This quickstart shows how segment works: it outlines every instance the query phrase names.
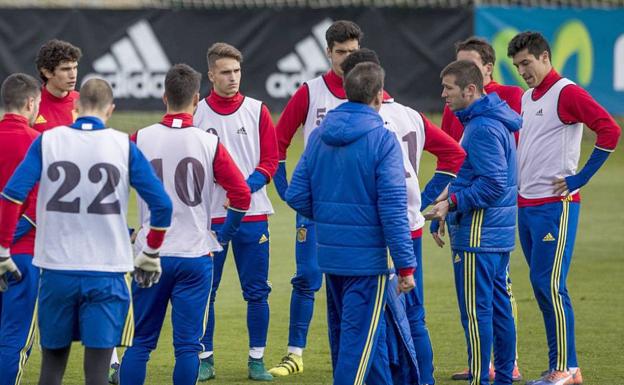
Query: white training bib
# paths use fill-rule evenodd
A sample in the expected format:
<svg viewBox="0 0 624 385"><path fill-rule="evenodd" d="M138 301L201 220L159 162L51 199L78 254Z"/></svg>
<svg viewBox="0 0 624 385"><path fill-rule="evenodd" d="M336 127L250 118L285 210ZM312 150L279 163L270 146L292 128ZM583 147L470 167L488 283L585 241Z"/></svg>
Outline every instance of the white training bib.
<svg viewBox="0 0 624 385"><path fill-rule="evenodd" d="M253 98L245 97L240 107L234 113L227 115L217 113L209 106L205 99L200 102L194 116L194 124L201 129L217 135L220 141L228 151L234 161L245 178L254 172L260 161L260 142L259 125L262 106L261 102ZM266 185L263 188L252 194L251 205L246 215L254 215L273 214L273 208L266 192ZM222 218L228 215L224 206L226 202L226 191L217 183L213 199L211 211L214 218Z"/></svg>
<svg viewBox="0 0 624 385"><path fill-rule="evenodd" d="M160 256L189 257L200 257L222 249L211 230L211 206L215 189L213 166L219 138L196 127L171 128L161 124L155 124L137 131L137 146L151 163L157 175L162 181L166 191L173 203L172 221L160 250ZM141 227L135 242L135 252L143 249L150 226L150 214L147 204L137 196Z"/></svg>
<svg viewBox="0 0 624 385"><path fill-rule="evenodd" d="M133 259L126 219L129 190L129 140L128 135L110 128L84 131L63 126L42 133L42 170L37 201L37 220L38 224L33 263L37 267L55 270L74 270L112 272L125 272L133 270Z"/></svg>
<svg viewBox="0 0 624 385"><path fill-rule="evenodd" d="M531 100L533 89L526 90L522 98L522 111L523 123L518 146L518 175L519 193L523 198L533 199L551 197L555 195L553 183L557 177L566 177L575 174L578 165L582 135L582 123L569 125L562 122L558 114L558 102L561 92L564 87L575 83L565 78L558 80L538 101Z"/></svg>
<svg viewBox="0 0 624 385"><path fill-rule="evenodd" d="M327 113L341 104L347 101L332 94L325 82L322 76L318 77L306 82L309 94L309 104L306 119L303 125L304 143L304 148L307 144L307 141L312 131L319 126Z"/></svg>
<svg viewBox="0 0 624 385"><path fill-rule="evenodd" d="M385 127L395 134L401 146L405 171L408 202L408 215L411 232L417 230L424 226L425 220L421 212L421 198L418 177L419 166L424 146L425 138L425 132L424 123L421 115L413 109L396 102L391 101L382 103L379 113L383 119Z"/></svg>

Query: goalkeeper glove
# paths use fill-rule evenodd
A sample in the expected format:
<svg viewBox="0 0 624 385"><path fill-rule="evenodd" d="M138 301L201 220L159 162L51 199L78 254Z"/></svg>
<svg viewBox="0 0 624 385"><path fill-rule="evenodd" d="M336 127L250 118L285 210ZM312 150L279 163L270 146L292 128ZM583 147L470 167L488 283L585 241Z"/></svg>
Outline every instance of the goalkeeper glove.
<svg viewBox="0 0 624 385"><path fill-rule="evenodd" d="M267 178L260 171L256 170L248 177L246 181L251 191L251 193L253 193L259 190L265 186L267 182Z"/></svg>
<svg viewBox="0 0 624 385"><path fill-rule="evenodd" d="M135 268L134 273L134 278L137 284L141 288L149 288L155 284L157 284L160 278L162 272L159 254L157 250L145 249L134 259L134 264Z"/></svg>
<svg viewBox="0 0 624 385"><path fill-rule="evenodd" d="M22 278L21 273L16 265L10 256L10 252L8 248L0 247L0 292L5 292L8 288L8 275L5 273L11 273L14 280L18 283Z"/></svg>
<svg viewBox="0 0 624 385"><path fill-rule="evenodd" d="M273 178L276 189L280 198L284 201L286 201L286 191L288 187L288 183L286 169L286 161L284 160L278 163L277 171Z"/></svg>

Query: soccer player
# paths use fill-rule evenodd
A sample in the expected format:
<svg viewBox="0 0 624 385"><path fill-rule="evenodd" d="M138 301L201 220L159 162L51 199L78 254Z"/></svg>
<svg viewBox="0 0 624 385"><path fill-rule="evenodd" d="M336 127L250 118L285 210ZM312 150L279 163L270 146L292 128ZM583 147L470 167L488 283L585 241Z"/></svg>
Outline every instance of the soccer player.
<svg viewBox="0 0 624 385"><path fill-rule="evenodd" d="M496 58L494 49L486 40L475 37L471 37L467 39L456 43L456 60L466 60L474 62L481 71L484 79L484 89L486 93L497 93L502 100L506 101L511 108L520 114L521 100L523 92L522 88L515 86L502 85L493 80L492 75ZM464 128L462 124L449 108L448 105L445 105L442 118L441 128L459 142L463 136ZM513 296L510 277L508 277L508 290L511 300L514 317L516 324L516 332L518 319L517 312L517 304ZM431 228L434 241L441 247L445 244L438 233L439 229L438 222L434 221ZM452 380L467 380L470 374L468 367L465 370L452 374ZM518 367L518 354L516 349L516 357L514 366L513 381L522 381L522 376ZM493 363L490 363L490 378L493 382L495 374ZM514 133L517 144L518 137L518 130Z"/></svg>
<svg viewBox="0 0 624 385"><path fill-rule="evenodd" d="M11 257L20 273L21 281L3 275L0 279L0 291L10 290L0 295L0 374L0 385L15 385L20 383L26 361L28 359L34 338L36 321L35 312L39 278L39 270L32 265L35 235L35 229L29 225L29 229L10 245ZM40 98L40 83L27 74L17 73L7 77L2 84L0 92L5 113L0 123L0 189L2 189L26 154L30 145L40 133L31 128L37 115ZM33 191L26 199L23 209L22 220L35 221L36 191Z"/></svg>
<svg viewBox="0 0 624 385"><path fill-rule="evenodd" d="M78 99L79 93L75 91L77 80L77 74L78 62L82 55L82 50L68 42L54 39L45 43L40 49L36 58L36 66L43 83L41 91L41 102L39 108L39 113L36 119L34 127L38 132L43 132L52 128L73 123L76 117L75 103Z"/></svg>
<svg viewBox="0 0 624 385"><path fill-rule="evenodd" d="M383 69L375 63L360 63L351 70L345 80L345 90L349 101L329 112L319 128L310 135L308 144L294 172L291 184L286 193L287 203L301 215L314 221L318 231L317 241L319 266L326 279L329 335L333 366L334 384L364 384L371 366L371 353L386 343L384 336L386 327L383 316L386 293L386 283L389 272L387 246L399 276L399 290L406 293L414 287L415 258L409 236L409 225L407 215L407 193L401 151L396 137L384 127L383 120L378 113L383 97ZM385 365L383 378L390 378L390 367Z"/></svg>
<svg viewBox="0 0 624 385"><path fill-rule="evenodd" d="M584 90L568 79L561 77L552 67L550 46L541 34L534 32L524 32L515 36L508 45L508 55L529 87L522 99L523 127L518 148L519 192L519 233L521 245L530 269L530 278L534 292L544 319L549 350L549 370L544 377L531 383L537 385L582 384L582 378L577 359L575 345L574 316L566 281L572 257L580 207L580 190L599 169L617 145L621 130L610 115ZM583 123L598 135L594 150L583 168L577 172L583 127Z"/></svg>
<svg viewBox="0 0 624 385"><path fill-rule="evenodd" d="M139 286L149 286L158 281L161 270L158 252L171 218L171 202L147 160L125 134L104 125L114 109L112 90L107 82L93 78L85 83L78 103L81 116L73 124L46 131L33 142L24 159L4 188L0 202L0 275L14 268L9 249L20 207L35 184L40 181L37 199L37 217L39 221L35 246L33 265L41 269L38 310L42 362L39 385L61 385L73 339L80 339L85 347L84 362L86 385L102 385L107 383L107 372L113 347L131 343L134 324L126 272L134 270ZM148 204L151 214L150 229L144 250L133 260L126 220L127 204L131 185Z"/></svg>
<svg viewBox="0 0 624 385"><path fill-rule="evenodd" d="M420 384L434 384L433 353L425 318L422 258L422 231L425 221L420 209L430 205L440 194L459 170L465 157L465 152L458 143L431 122L422 114L391 99L383 101L379 111L387 129L394 132L401 144L407 189L408 209L408 216L414 252L417 263L416 287L406 295L404 312L409 322L409 327L414 344L420 375ZM424 149L437 157L437 167L433 177L427 184L421 197L418 176L420 159ZM370 49L362 48L348 56L342 63L341 67L345 76L359 63L366 62L380 63L376 53ZM394 289L389 286L388 290Z"/></svg>
<svg viewBox="0 0 624 385"><path fill-rule="evenodd" d="M288 184L286 174L286 152L299 126L303 126L304 145L313 130L318 127L327 113L347 100L343 86L341 63L351 53L359 49L363 34L358 25L350 21L340 20L335 22L326 30L327 54L332 67L323 75L306 82L298 89L289 101L281 115L276 127L280 160L274 183L280 197L284 200ZM303 372L302 354L305 347L309 327L313 313L315 293L320 289L322 282L322 275L318 266L316 246L316 233L314 224L307 219L297 215L296 220L296 237L295 246L296 272L291 281L293 287L291 296L289 332L287 354L278 365L269 370L275 376L284 376Z"/></svg>
<svg viewBox="0 0 624 385"><path fill-rule="evenodd" d="M461 143L467 155L456 179L451 182L447 191L425 217L444 220L448 214L456 292L467 343L471 385L486 385L490 383L488 366L494 338L495 385L511 384L515 357L515 329L510 298L507 292L507 275L510 252L514 249L515 235L515 218L517 205L516 158L514 132L520 129L522 118L494 93L484 95L482 72L472 61L454 61L441 71L443 89L442 96L451 110L456 114L465 127L464 136Z"/></svg>
<svg viewBox="0 0 624 385"><path fill-rule="evenodd" d="M139 130L134 137L138 147L155 168L173 202L172 224L166 235L161 251L163 277L157 285L143 289L133 285L133 303L136 322L133 344L124 354L120 375L121 383L141 385L145 382L146 367L151 351L155 349L170 300L172 304L172 318L175 354L176 358L173 375L173 385L193 385L197 382L199 367L200 340L203 335L205 314L212 283L212 252L222 250L220 243L226 244L236 232L251 199L250 191L242 175L227 151L216 136L193 126L193 113L198 103L201 74L185 64L177 64L168 71L165 80L164 100L168 110L160 123ZM211 204L216 182L225 189L230 203L226 221L216 238L211 231ZM142 227L136 238L135 247L142 248L146 239L145 227L149 225L150 218L145 202L139 201ZM190 177L192 189L187 185Z"/></svg>
<svg viewBox="0 0 624 385"><path fill-rule="evenodd" d="M242 221L239 232L230 239L244 297L247 304L247 322L250 346L248 363L249 377L254 380L269 381L274 377L265 370L263 359L267 336L269 320L268 296L271 290L268 281L269 253L268 216L274 212L265 187L276 170L278 161L275 131L268 108L259 100L244 96L240 92L242 54L234 47L225 43L215 43L207 51L208 75L213 87L211 93L199 103L194 116L195 126L218 136L220 141L230 154L246 181L252 193L251 205ZM206 331L202 340L204 350L201 354L200 381L215 377L213 350L213 341L215 325L214 302L221 278L228 247L227 241L222 251L215 254L213 280ZM223 186L216 187L211 209L213 229L218 233L223 232L226 220L226 206L230 205Z"/></svg>

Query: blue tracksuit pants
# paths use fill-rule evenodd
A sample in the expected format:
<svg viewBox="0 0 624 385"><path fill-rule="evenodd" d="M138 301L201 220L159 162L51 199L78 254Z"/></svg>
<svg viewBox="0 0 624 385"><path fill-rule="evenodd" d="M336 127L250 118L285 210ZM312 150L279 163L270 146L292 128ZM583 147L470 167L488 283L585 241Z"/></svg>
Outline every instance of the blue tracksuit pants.
<svg viewBox="0 0 624 385"><path fill-rule="evenodd" d="M430 338L425 319L422 253L422 238L413 238L413 248L417 261L417 265L415 279L416 285L414 289L406 294L406 312L409 322L417 358L421 384L434 384L435 382L433 375L434 370L433 361L433 352Z"/></svg>
<svg viewBox="0 0 624 385"><path fill-rule="evenodd" d="M519 232L520 240L530 271L530 280L537 300L544 319L549 350L549 368L564 371L571 367L578 367L575 347L574 316L570 297L567 290L566 281L572 257L579 217L580 203L564 201L544 204L539 206L521 207L519 211Z"/></svg>
<svg viewBox="0 0 624 385"><path fill-rule="evenodd" d="M387 351L387 348L381 348L376 345L386 343L385 338L379 338L385 335L384 306L385 308L387 275L367 276L345 276L326 274L328 331L333 365L334 385L360 385L365 382L369 385L378 385L367 381L367 377L372 363L372 352ZM387 379L391 378L389 364L384 369L385 374L377 377Z"/></svg>
<svg viewBox="0 0 624 385"><path fill-rule="evenodd" d="M291 296L288 345L291 346L304 348L306 345L308 330L313 314L315 293L320 289L322 282L322 274L318 265L315 226L313 222L297 214L296 221L296 239L295 247L296 273L291 282L293 288Z"/></svg>
<svg viewBox="0 0 624 385"><path fill-rule="evenodd" d="M269 258L269 234L267 221L260 222L245 222L241 223L239 230L231 241L235 262L239 277L244 299L247 303L247 323L250 347L266 347L269 319L269 311L268 296L271 290L268 280ZM219 286L229 245L224 247L224 251L214 254L214 273L206 329L202 342L205 351L214 351L213 339L215 329L214 304ZM213 225L212 229L218 232L222 225Z"/></svg>
<svg viewBox="0 0 624 385"><path fill-rule="evenodd" d="M133 345L127 349L123 357L120 372L120 384L141 385L145 383L147 361L151 353L156 347L170 300L172 306L171 315L173 330L173 342L175 350L175 362L173 376L173 385L196 385L199 368L199 353L203 350L200 341L203 335L212 278L213 262L210 256L191 258L166 256L161 258L163 274L159 283L148 289L139 288L134 281L132 286L135 323Z"/></svg>
<svg viewBox="0 0 624 385"><path fill-rule="evenodd" d="M37 297L40 273L38 268L32 265L32 255L26 254L18 254L11 256L22 274L22 279L19 283L14 281L12 277L9 278L9 289L0 295L1 310L0 315L0 385L12 385L19 384L23 373L24 367L29 356L33 342L37 323L36 318Z"/></svg>
<svg viewBox="0 0 624 385"><path fill-rule="evenodd" d="M495 385L511 385L515 356L515 327L510 297L507 290L507 269L509 261L509 252L501 253L476 253L453 250L452 254L457 298L460 310L461 320L464 330L468 348L468 363L471 376L470 385L489 385L489 366L492 344L494 348L494 362L496 369Z"/></svg>

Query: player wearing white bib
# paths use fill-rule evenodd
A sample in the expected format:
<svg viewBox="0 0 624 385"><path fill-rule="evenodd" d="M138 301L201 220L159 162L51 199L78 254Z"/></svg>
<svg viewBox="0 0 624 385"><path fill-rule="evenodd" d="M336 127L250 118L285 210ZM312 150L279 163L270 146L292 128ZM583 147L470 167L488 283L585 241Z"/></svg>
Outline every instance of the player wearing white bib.
<svg viewBox="0 0 624 385"><path fill-rule="evenodd" d="M541 34L534 32L524 32L515 36L508 45L508 55L529 87L522 97L523 126L518 147L518 225L520 242L530 270L530 280L544 320L549 350L549 369L543 378L528 383L535 385L556 385L581 384L583 380L577 359L575 345L574 315L566 283L572 257L580 210L580 188L584 186L606 161L617 145L621 130L610 115L584 90L568 79L562 77L552 68L550 46ZM597 135L594 150L582 169L577 171L580 155L583 123Z"/></svg>
<svg viewBox="0 0 624 385"><path fill-rule="evenodd" d="M391 293L388 293L388 317L392 316L399 320L395 312L404 312L407 318L418 364L419 384L434 384L433 350L425 320L422 255L422 233L425 221L421 211L434 201L460 169L466 153L455 140L432 123L422 114L411 108L396 102L389 97L382 103L379 113L383 119L385 127L396 135L402 149L407 191L408 216L414 251L417 262L415 281L416 285L415 289L405 295L404 306L394 307L391 300ZM437 159L436 172L421 194L418 177L420 162L423 151L431 152ZM375 52L365 47L346 57L341 66L345 76L359 63L366 62L380 63ZM375 370L378 366L374 363L367 381L382 383L386 380L378 377L384 373L380 370ZM397 371L402 372L406 371L406 365L390 364L396 381ZM402 380L408 384L414 381L406 374ZM396 285L388 285L388 291L396 289ZM375 360L384 360L380 354ZM389 344L396 344L396 341L389 341ZM387 323L393 325L396 321Z"/></svg>
<svg viewBox="0 0 624 385"><path fill-rule="evenodd" d="M286 152L298 128L302 126L305 146L310 133L319 126L328 111L347 101L346 95L343 87L341 63L351 53L358 49L363 35L358 25L350 21L340 20L333 23L326 31L327 56L332 66L326 73L302 84L289 101L281 115L276 127L280 162L274 181L279 196L284 200L288 183L286 175ZM309 327L313 313L315 293L320 289L322 282L322 275L318 266L316 246L316 233L314 223L297 214L296 219L296 237L295 248L296 272L291 281L293 287L291 296L289 333L287 354L278 365L269 370L274 376L285 376L302 372L303 368L302 354L305 347Z"/></svg>
<svg viewBox="0 0 624 385"><path fill-rule="evenodd" d="M168 71L165 80L165 102L168 110L161 122L141 129L132 138L151 163L173 202L173 219L161 249L164 278L154 287L145 289L133 287L133 301L136 318L136 329L132 347L125 351L120 373L121 384L141 385L145 382L146 368L151 351L155 349L170 300L175 352L175 364L173 374L173 385L194 385L197 381L199 369L199 354L202 350L200 340L203 335L208 299L211 290L213 265L212 252L222 251L221 243L227 243L238 228L251 199L249 188L228 152L216 136L193 126L193 112L198 103L201 75L186 64L177 64ZM211 205L215 191L215 181L225 189L230 202L226 221L217 239L211 230ZM139 199L141 229L134 244L136 249L142 248L146 240L145 229L151 219L146 203Z"/></svg>
<svg viewBox="0 0 624 385"><path fill-rule="evenodd" d="M208 76L213 86L212 93L198 104L194 117L195 126L216 135L227 150L245 178L252 194L250 207L242 221L239 232L230 239L244 297L247 304L247 323L249 335L249 357L248 361L249 377L254 380L269 381L273 378L265 369L263 359L267 336L269 319L268 296L271 290L268 282L269 248L268 216L274 212L265 187L277 168L277 145L274 128L268 108L260 101L243 95L239 92L242 56L238 49L225 43L214 43L207 52ZM213 352L214 320L214 301L218 289L229 244L225 242L223 251L214 255L214 274L206 330L202 342L205 351L200 354L201 362L199 380L206 380L215 377ZM211 210L213 229L219 234L224 231L226 219L226 207L232 204L222 186L216 185Z"/></svg>
<svg viewBox="0 0 624 385"><path fill-rule="evenodd" d="M2 192L0 233L1 257L12 238L19 206L36 183L40 181L37 202L38 225L33 264L42 269L40 284L38 314L41 345L43 349L40 384L61 385L73 339L80 339L85 347L85 377L87 385L106 385L110 357L114 345L130 345L134 327L129 287L124 274L135 269L135 278L140 286L147 287L158 281L161 272L158 252L171 218L171 201L143 155L125 134L104 125L114 109L112 90L109 84L99 78L84 83L79 101L80 116L74 124L47 131L34 141L26 156ZM147 203L151 213L150 229L144 250L133 260L126 220L127 206L130 185L134 187Z"/></svg>

